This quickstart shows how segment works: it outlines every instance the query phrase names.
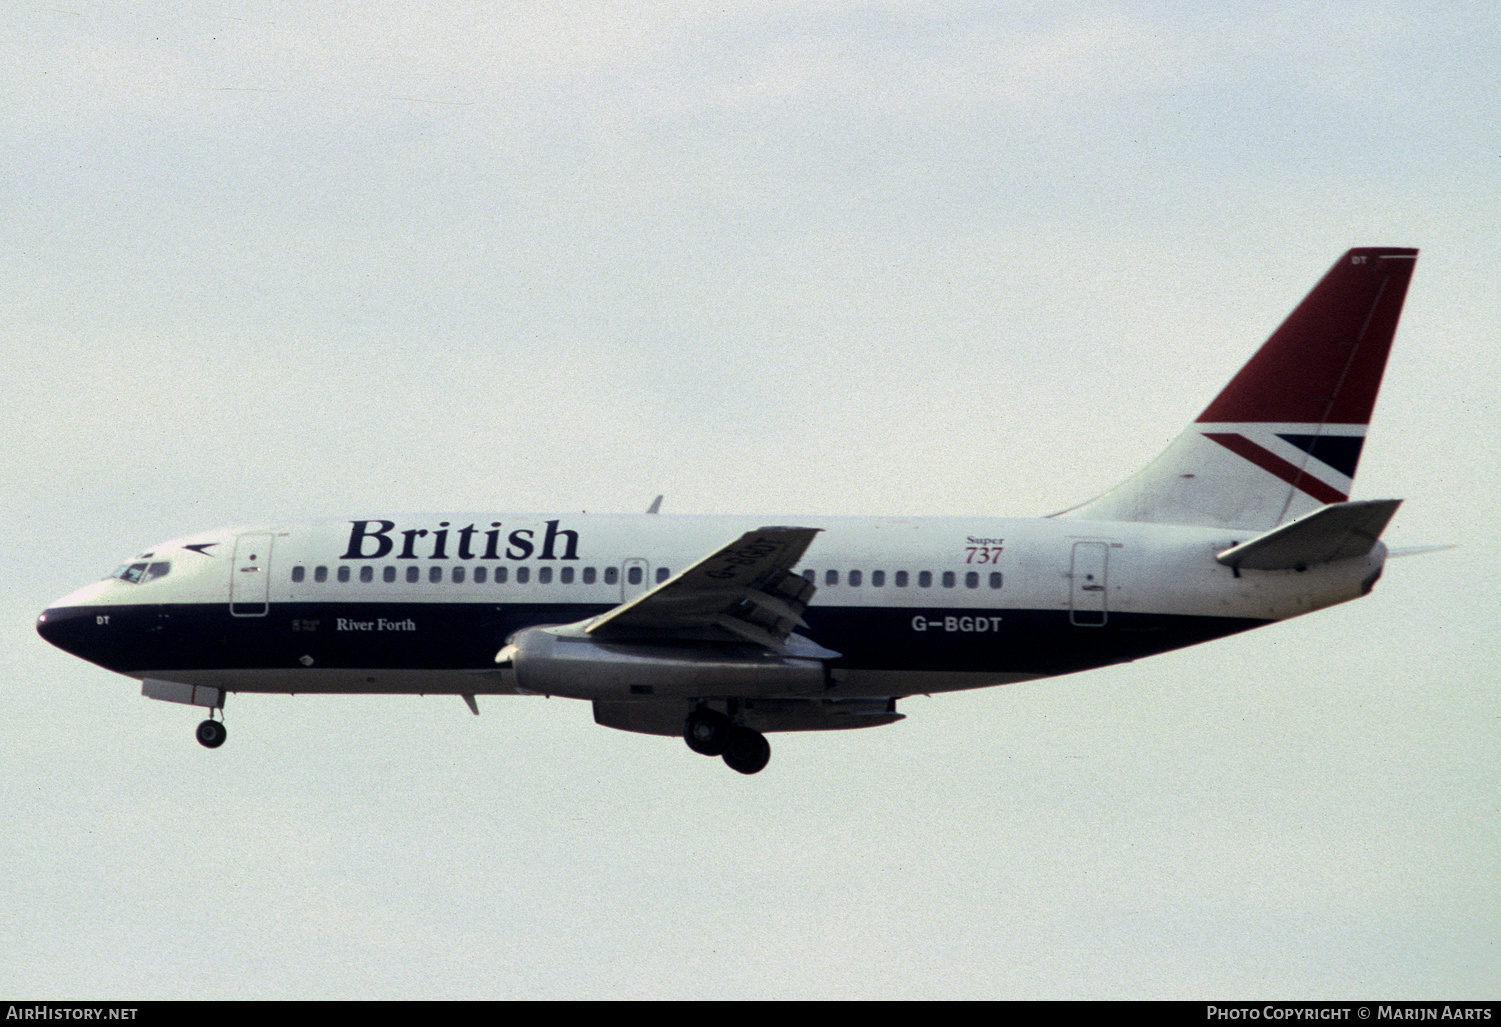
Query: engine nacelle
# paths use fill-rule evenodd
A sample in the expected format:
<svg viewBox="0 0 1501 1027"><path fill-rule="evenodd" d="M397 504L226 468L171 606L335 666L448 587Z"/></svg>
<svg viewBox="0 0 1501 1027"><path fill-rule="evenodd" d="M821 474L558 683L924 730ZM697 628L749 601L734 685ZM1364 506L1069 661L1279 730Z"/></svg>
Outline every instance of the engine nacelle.
<svg viewBox="0 0 1501 1027"><path fill-rule="evenodd" d="M529 628L516 633L497 659L511 663L519 690L536 694L600 700L662 697L817 695L828 686L824 660L780 655L757 647L708 644L698 645L600 641L571 628Z"/></svg>

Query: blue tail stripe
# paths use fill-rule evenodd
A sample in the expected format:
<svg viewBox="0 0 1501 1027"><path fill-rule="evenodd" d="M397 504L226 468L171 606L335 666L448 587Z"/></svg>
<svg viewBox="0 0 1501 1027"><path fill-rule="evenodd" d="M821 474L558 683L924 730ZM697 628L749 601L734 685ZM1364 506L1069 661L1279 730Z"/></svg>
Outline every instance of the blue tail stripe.
<svg viewBox="0 0 1501 1027"><path fill-rule="evenodd" d="M1339 436L1300 434L1279 434L1279 438L1295 446L1350 478L1354 479L1364 439L1360 436Z"/></svg>

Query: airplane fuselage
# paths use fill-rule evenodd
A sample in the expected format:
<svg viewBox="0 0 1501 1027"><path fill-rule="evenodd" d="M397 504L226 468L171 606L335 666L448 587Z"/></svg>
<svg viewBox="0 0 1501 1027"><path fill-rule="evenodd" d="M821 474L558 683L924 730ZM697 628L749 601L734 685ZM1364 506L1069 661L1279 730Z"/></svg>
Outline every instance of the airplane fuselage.
<svg viewBox="0 0 1501 1027"><path fill-rule="evenodd" d="M495 664L496 651L520 629L587 620L657 586L726 540L775 518L650 515L472 515L434 514L221 530L166 543L127 563L122 572L61 599L43 615L42 634L72 652L121 674L243 692L516 694L516 677ZM1176 649L1356 598L1379 576L1385 551L1380 544L1364 557L1299 570L1235 571L1213 559L1247 534L1233 530L1061 519L909 518L802 518L821 531L795 570L818 587L804 615L808 635L841 656L829 662L827 688L842 696L894 696L980 687L1079 671ZM581 683L574 698L630 700L631 694L599 694Z"/></svg>

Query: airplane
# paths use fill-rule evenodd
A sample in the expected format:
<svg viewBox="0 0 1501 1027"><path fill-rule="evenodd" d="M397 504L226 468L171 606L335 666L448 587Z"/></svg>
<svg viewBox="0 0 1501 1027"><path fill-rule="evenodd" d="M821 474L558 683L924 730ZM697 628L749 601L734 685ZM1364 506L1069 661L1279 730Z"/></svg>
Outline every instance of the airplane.
<svg viewBox="0 0 1501 1027"><path fill-rule="evenodd" d="M71 654L138 680L146 697L207 708L196 739L211 750L223 744L225 693L458 694L477 716L479 695L546 695L588 700L599 725L684 739L692 752L718 757L741 774L757 774L771 758L767 733L873 727L902 720L896 704L906 696L1015 683L1112 665L1241 632L1366 595L1382 573L1388 549L1379 539L1401 500L1350 500L1362 447L1418 250L1358 247L1343 255L1206 409L1146 468L1095 499L1043 518L682 516L659 513L661 498L640 514L368 514L345 519L225 528L164 542L129 558L109 576L57 600L38 617L40 636Z"/></svg>

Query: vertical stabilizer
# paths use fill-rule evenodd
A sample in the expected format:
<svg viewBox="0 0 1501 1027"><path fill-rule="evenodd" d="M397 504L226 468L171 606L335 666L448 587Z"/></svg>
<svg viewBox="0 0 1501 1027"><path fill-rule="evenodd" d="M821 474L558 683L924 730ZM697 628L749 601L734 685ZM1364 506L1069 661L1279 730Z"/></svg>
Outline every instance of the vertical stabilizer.
<svg viewBox="0 0 1501 1027"><path fill-rule="evenodd" d="M1200 525L1265 530L1327 504L1348 500L1366 432L1418 251L1405 248L1358 248L1346 252L1200 416L1146 468L1106 494L1060 515L1087 519Z"/></svg>

